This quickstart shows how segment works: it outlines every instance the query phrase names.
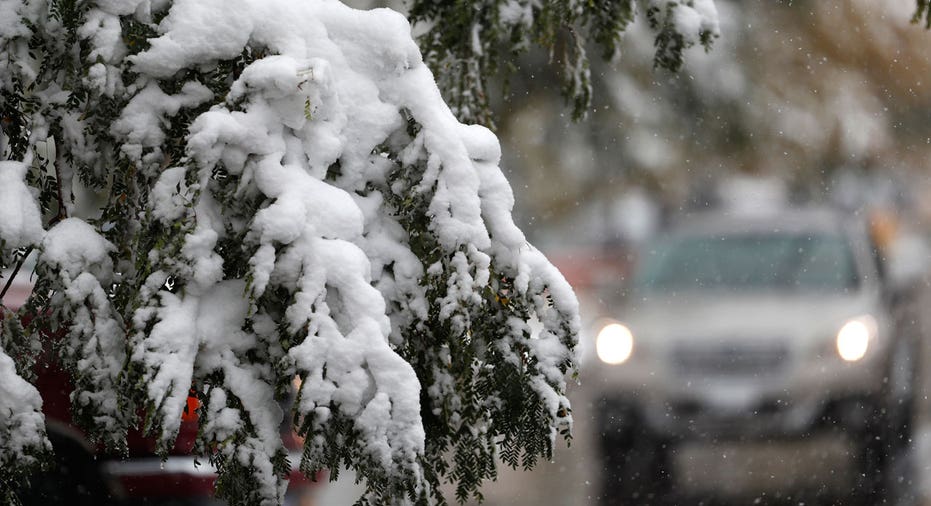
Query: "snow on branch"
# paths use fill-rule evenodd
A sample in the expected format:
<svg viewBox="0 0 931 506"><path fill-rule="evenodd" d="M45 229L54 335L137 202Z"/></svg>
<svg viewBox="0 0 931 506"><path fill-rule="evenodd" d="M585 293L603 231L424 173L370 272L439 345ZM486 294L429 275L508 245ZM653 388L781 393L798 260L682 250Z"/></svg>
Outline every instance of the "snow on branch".
<svg viewBox="0 0 931 506"><path fill-rule="evenodd" d="M17 469L27 470L38 464L38 458L52 448L45 435L44 418L41 411L42 401L39 391L22 376L30 377L29 367L36 351L25 342L26 337L15 313L0 304L0 470L0 498L6 481L15 479ZM41 240L43 232L38 206L23 180L27 167L19 162L3 161L0 165L0 249L0 270L13 261L9 252L36 245ZM10 355L21 355L10 351L22 351L20 368Z"/></svg>
<svg viewBox="0 0 931 506"><path fill-rule="evenodd" d="M36 14L0 39L1 47L28 47L32 55L3 82L4 103L22 129L3 129L3 156L16 160L14 197L35 206L30 190L37 193L40 211L0 226L2 237L40 244L37 302L51 311L42 319L62 325L61 358L77 382L72 398L82 425L116 448L142 407L146 426L166 452L174 442L189 394L201 399L198 451L219 468L218 492L234 504L280 504L289 466L279 431L286 416L304 439L302 470L355 468L369 486L364 500L374 504L441 501L439 483L454 480L460 499L476 493L481 481L494 476L499 446L508 465L526 465L550 456L556 436L572 427L564 377L571 369L579 323L577 302L568 284L512 223L512 192L498 165L501 151L496 137L484 127L461 125L444 102L402 15L383 9L361 12L327 0L111 0L70 4L53 0L46 18L28 1L17 7ZM36 229L39 214L70 216ZM82 52L68 51L61 38L79 41ZM22 214L7 205L12 199L0 199L0 213ZM286 403L292 382L299 384L293 404Z"/></svg>

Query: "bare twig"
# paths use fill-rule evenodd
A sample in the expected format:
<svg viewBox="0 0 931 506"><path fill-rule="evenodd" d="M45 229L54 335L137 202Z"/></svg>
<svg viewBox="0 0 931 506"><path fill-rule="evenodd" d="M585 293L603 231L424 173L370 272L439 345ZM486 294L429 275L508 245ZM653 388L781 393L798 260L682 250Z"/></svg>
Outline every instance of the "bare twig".
<svg viewBox="0 0 931 506"><path fill-rule="evenodd" d="M34 248L31 245L22 256L16 263L12 272L0 293L0 302L1 302L12 285L19 271L22 267L26 260L32 252Z"/></svg>
<svg viewBox="0 0 931 506"><path fill-rule="evenodd" d="M57 215L52 221L59 221L67 218L67 212L64 203L62 188L62 179L60 166L63 158L56 143L56 158L54 162L56 182L57 191L58 209Z"/></svg>
<svg viewBox="0 0 931 506"><path fill-rule="evenodd" d="M61 156L56 153L56 159L53 163L55 168L55 175L56 179L58 208L56 215L49 220L48 227L50 228L59 222L67 218L67 211L64 202L62 187L62 180L60 166L61 160ZM0 293L0 305L2 305L2 301L5 296L11 287L18 273L33 250L35 246L29 246L21 258L17 261L11 274Z"/></svg>
<svg viewBox="0 0 931 506"><path fill-rule="evenodd" d="M2 300L12 285L15 278L22 267L34 249L34 246L29 246L21 258L17 261L11 274L0 293L0 303ZM48 226L50 228L52 227L66 217L62 213L50 219Z"/></svg>

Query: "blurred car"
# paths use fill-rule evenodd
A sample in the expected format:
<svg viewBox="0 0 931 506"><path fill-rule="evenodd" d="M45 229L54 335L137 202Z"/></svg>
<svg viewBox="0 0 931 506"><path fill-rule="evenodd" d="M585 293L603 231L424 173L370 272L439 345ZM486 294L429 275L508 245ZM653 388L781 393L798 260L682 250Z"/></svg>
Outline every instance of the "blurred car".
<svg viewBox="0 0 931 506"><path fill-rule="evenodd" d="M748 495L764 499L785 490L809 490L816 494L849 493L872 504L881 492L887 456L906 440L912 404L916 338L897 330L892 300L884 284L882 263L865 226L826 209L805 209L753 216L738 216L721 213L703 214L681 223L646 248L637 260L632 283L619 310L600 324L595 341L597 363L585 371L589 384L596 389L600 443L605 473L602 494L604 504L659 504L674 490L677 495L699 494Z"/></svg>
<svg viewBox="0 0 931 506"><path fill-rule="evenodd" d="M54 451L53 461L47 469L33 476L16 491L22 506L211 506L224 504L213 498L217 470L204 459L198 459L192 454L198 430L198 399L189 396L175 444L164 459L157 454L157 445L154 437L145 437L139 429L131 429L127 437L128 456L110 454L92 445L87 437L72 421L70 393L73 389L70 375L59 366L49 348L55 337L50 336L35 368L37 379L35 385L42 396L47 435ZM313 503L312 496L318 486L326 481L326 473L320 473L310 481L300 470L302 442L293 432L288 423L282 423L281 438L289 454L291 469L285 506L305 506ZM16 279L2 301L7 308L17 310L31 293L32 285L23 279Z"/></svg>

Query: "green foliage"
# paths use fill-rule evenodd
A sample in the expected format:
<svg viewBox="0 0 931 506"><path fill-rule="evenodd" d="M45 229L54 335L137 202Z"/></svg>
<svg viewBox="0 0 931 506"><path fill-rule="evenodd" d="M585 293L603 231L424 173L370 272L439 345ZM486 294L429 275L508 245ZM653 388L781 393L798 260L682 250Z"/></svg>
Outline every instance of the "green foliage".
<svg viewBox="0 0 931 506"><path fill-rule="evenodd" d="M493 77L502 72L506 81L513 64L501 64L515 60L536 45L548 53L550 62L559 69L563 97L570 105L573 118L577 120L586 116L590 107L592 87L589 69L589 49L595 45L604 59L616 59L620 52L621 38L634 19L638 4L637 0L548 0L541 2L497 0L436 2L429 0L412 0L410 10L411 20L428 28L420 37L421 48L455 114L464 122L494 125L489 106L488 86ZM651 29L656 33L654 66L676 72L681 67L683 51L693 43L675 30L672 11L683 6L691 6L691 2L643 2L641 4ZM703 31L699 42L709 49L717 34Z"/></svg>
<svg viewBox="0 0 931 506"><path fill-rule="evenodd" d="M0 305L0 349L14 360L17 367L17 372L19 376L29 381L35 381L35 369L36 359L41 351L40 342L30 339L28 334L17 314Z"/></svg>
<svg viewBox="0 0 931 506"><path fill-rule="evenodd" d="M409 118L407 127L396 133L382 153L394 164L382 192L390 209L410 237L411 249L425 266L442 266L427 274L421 283L427 287L428 319L412 321L402 332L407 338L398 351L413 366L424 387L421 393L422 416L427 434L426 471L438 504L445 504L445 498L439 494L439 485L447 481L456 484L456 500L483 499L478 489L482 483L497 476L496 457L500 454L507 465L529 469L541 458L550 459L553 451L551 434L547 428L560 425L561 420L552 420L544 406L544 400L531 384L541 375L527 326L516 340L511 325L529 320L533 312L529 294L520 294L509 277L499 273L492 258L491 277L480 301L462 302L455 314L447 314L443 301L448 301L450 288L456 281L458 260L470 254L467 247L452 251L444 250L431 228L428 207L435 189L420 186L428 162L423 154L410 164L408 156L419 147L420 126ZM568 360L559 366L562 373L568 372L570 365ZM568 439L570 434L566 428L561 434ZM568 405L561 414L568 416Z"/></svg>
<svg viewBox="0 0 931 506"><path fill-rule="evenodd" d="M12 76L11 81L12 86L0 92L0 126L8 139L9 145L6 153L0 153L3 158L18 160L24 157L29 147L28 134L26 126L26 116L35 110L36 104L35 100L27 96L20 79Z"/></svg>
<svg viewBox="0 0 931 506"><path fill-rule="evenodd" d="M914 14L912 20L913 23L922 23L923 20L926 29L931 29L931 0L916 0L917 6Z"/></svg>

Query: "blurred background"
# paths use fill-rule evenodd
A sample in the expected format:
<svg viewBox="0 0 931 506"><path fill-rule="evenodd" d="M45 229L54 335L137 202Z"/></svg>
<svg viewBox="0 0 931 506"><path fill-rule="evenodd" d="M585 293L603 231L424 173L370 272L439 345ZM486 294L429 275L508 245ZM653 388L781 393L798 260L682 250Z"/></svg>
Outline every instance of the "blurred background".
<svg viewBox="0 0 931 506"><path fill-rule="evenodd" d="M883 301L875 311L889 313L889 334L911 335L908 424L885 428L884 436L898 441L879 450L880 456L842 450L854 464L803 449L811 431L798 431L792 443L771 439L756 455L782 453L775 467L786 471L814 459L826 474L841 475L849 467L857 485L841 480L840 493L804 495L792 488L797 479L788 476L786 485L727 499L736 504L802 503L931 504L931 352L929 348L931 306L926 281L931 219L931 32L909 22L916 8L914 0L738 0L716 0L723 33L709 53L693 48L680 72L673 74L652 68L653 38L642 21L626 34L618 63L593 60L594 104L587 120L572 123L544 54L530 54L518 63L507 93L492 93L504 155L502 165L515 191L517 223L563 272L581 298L583 319L580 382L572 386L575 427L571 448L561 444L553 461L530 472L502 470L498 481L483 487L487 505L649 504L662 502L650 495L615 501L606 483L623 466L605 455L630 448L606 449L605 394L611 373L596 356L594 342L605 321L628 321L646 310L630 306L630 282L657 237L690 215L717 214L737 219L746 214L775 231L789 221L806 221L805 216L788 217L797 209L826 209L867 230L871 249L886 272L876 275ZM679 503L709 503L729 494L727 478L708 476L703 495ZM874 494L861 482L865 473L880 474L882 492ZM869 436L842 426L854 448ZM880 470L857 467L866 458L885 462ZM898 364L894 362L876 381L888 385ZM340 504L337 485L320 502ZM717 467L736 474L722 463L731 450L720 450ZM683 308L666 314L674 322ZM819 302L798 298L818 310ZM815 380L811 389L830 388ZM828 421L826 413L811 416Z"/></svg>
<svg viewBox="0 0 931 506"><path fill-rule="evenodd" d="M497 103L505 169L515 191L517 220L533 241L561 268L582 301L583 321L581 383L573 386L575 437L570 448L560 447L553 462L528 473L503 471L499 481L484 488L488 504L564 505L605 503L607 467L600 414L605 385L592 345L604 317L623 321L631 316L622 296L644 248L672 223L703 210L739 214L769 209L777 226L783 209L823 205L866 224L881 249L889 272L886 283L908 292L897 304L911 307L908 330L918 336L913 418L903 445L894 449L897 463L882 470L899 493L860 498L866 503L931 504L931 406L926 395L931 387L931 354L928 350L930 304L926 292L927 243L931 232L931 66L931 33L909 22L916 6L912 0L774 1L765 0L717 1L722 34L709 54L697 48L688 55L682 72L672 74L652 69L653 38L642 22L627 33L619 63L593 62L595 104L587 121L572 123L560 99L558 83L540 69L546 64L543 54L522 63L506 98ZM791 488L732 499L739 504L801 501ZM704 501L727 486L719 481L712 483ZM800 463L789 458L778 463L783 470ZM827 469L842 465L827 460ZM629 504L652 503L641 498Z"/></svg>

